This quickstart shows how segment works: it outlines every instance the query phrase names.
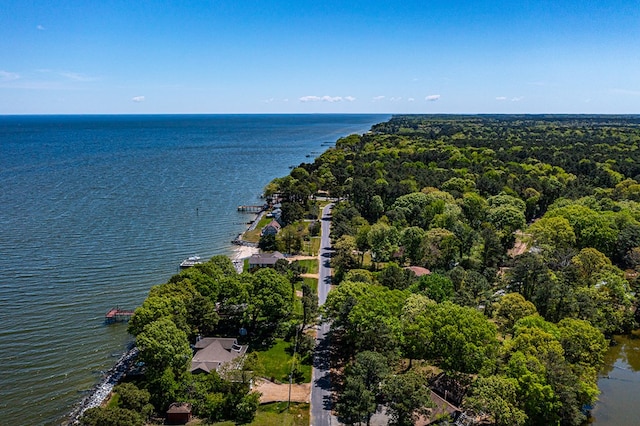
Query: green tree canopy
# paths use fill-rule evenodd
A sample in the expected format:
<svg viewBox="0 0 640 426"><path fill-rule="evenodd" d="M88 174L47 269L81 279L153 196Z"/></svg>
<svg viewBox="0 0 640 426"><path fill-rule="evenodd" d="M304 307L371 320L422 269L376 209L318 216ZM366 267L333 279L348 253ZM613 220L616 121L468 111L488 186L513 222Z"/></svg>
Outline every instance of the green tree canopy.
<svg viewBox="0 0 640 426"><path fill-rule="evenodd" d="M137 335L136 339L136 343L140 351L139 358L146 364L148 369L151 369L156 372L162 372L167 368L171 368L177 372L186 371L186 368L191 359L192 352L188 342L186 333L178 328L169 317L162 317L145 326L142 332Z"/></svg>

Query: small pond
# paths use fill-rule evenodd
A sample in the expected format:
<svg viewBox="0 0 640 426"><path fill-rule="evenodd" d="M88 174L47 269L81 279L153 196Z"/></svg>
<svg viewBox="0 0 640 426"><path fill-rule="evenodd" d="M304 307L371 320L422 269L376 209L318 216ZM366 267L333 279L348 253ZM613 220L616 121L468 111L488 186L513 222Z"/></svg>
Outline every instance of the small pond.
<svg viewBox="0 0 640 426"><path fill-rule="evenodd" d="M592 419L591 423L599 426L610 425L635 425L640 424L640 330L633 335L629 336L615 336L616 345L610 347L605 358L605 364L598 380L598 385L601 392L599 398L592 411Z"/></svg>

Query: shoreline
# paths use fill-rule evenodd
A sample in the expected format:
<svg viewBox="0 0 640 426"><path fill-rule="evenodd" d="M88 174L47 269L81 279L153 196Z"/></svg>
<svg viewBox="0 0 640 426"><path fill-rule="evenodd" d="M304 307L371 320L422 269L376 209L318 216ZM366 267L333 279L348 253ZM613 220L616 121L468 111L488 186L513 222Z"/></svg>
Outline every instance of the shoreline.
<svg viewBox="0 0 640 426"><path fill-rule="evenodd" d="M244 269L244 260L250 257L254 254L259 253L259 248L245 245L241 245L234 248L234 254L230 257L233 264L235 268L238 273L242 273Z"/></svg>
<svg viewBox="0 0 640 426"><path fill-rule="evenodd" d="M260 250L257 243L249 242L243 239L246 232L254 230L266 212L266 208L263 208L255 217L248 227L233 240L230 242L234 245L233 249L233 254L229 256L237 272L242 273L244 269L244 260L260 252Z"/></svg>
<svg viewBox="0 0 640 426"><path fill-rule="evenodd" d="M113 389L127 373L129 373L134 365L138 354L138 348L133 346L122 355L113 367L106 372L101 381L96 384L91 390L78 404L71 412L65 425L73 425L78 424L82 416L88 409L101 406L111 393Z"/></svg>
<svg viewBox="0 0 640 426"><path fill-rule="evenodd" d="M107 371L102 378L74 408L67 417L68 421L64 422L65 425L72 425L79 424L79 421L85 411L91 408L100 406L107 400L113 389L120 381L133 367L138 354L138 348L134 346L128 349L119 359L112 368ZM259 252L260 250L255 243L244 241L243 237L246 232L254 229L265 214L265 210L261 210L256 216L248 228L237 236L232 242L232 254L228 255L238 273L242 273L244 268L244 260Z"/></svg>

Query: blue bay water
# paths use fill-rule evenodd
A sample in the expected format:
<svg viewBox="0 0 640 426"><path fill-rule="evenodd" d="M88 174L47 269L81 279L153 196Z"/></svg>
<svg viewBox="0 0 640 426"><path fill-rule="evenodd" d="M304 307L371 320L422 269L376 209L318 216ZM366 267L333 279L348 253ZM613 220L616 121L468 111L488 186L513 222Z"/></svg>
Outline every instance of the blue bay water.
<svg viewBox="0 0 640 426"><path fill-rule="evenodd" d="M16 419L19 424L60 424L71 409L115 361L129 339L125 325L104 326L104 313L114 305L132 309L141 303L152 285L163 283L175 272L180 260L196 253L202 257L231 253L230 240L245 228L252 216L236 212L237 204L259 204L258 196L270 179L288 174L290 166L304 162L327 148L326 144L348 134L366 132L372 125L390 118L382 115L201 115L186 116L0 116L0 419Z"/></svg>

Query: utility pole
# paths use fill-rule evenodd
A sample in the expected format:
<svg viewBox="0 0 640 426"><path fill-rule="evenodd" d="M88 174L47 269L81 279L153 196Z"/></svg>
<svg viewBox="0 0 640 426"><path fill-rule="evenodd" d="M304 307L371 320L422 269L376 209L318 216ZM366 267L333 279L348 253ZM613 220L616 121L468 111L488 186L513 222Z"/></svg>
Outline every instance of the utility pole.
<svg viewBox="0 0 640 426"><path fill-rule="evenodd" d="M289 376L289 387L288 398L287 411L289 411L291 402L292 382L293 371L294 371L296 359L297 349L298 339L299 329L296 325L296 332L294 344L294 351L292 360L292 364Z"/></svg>

